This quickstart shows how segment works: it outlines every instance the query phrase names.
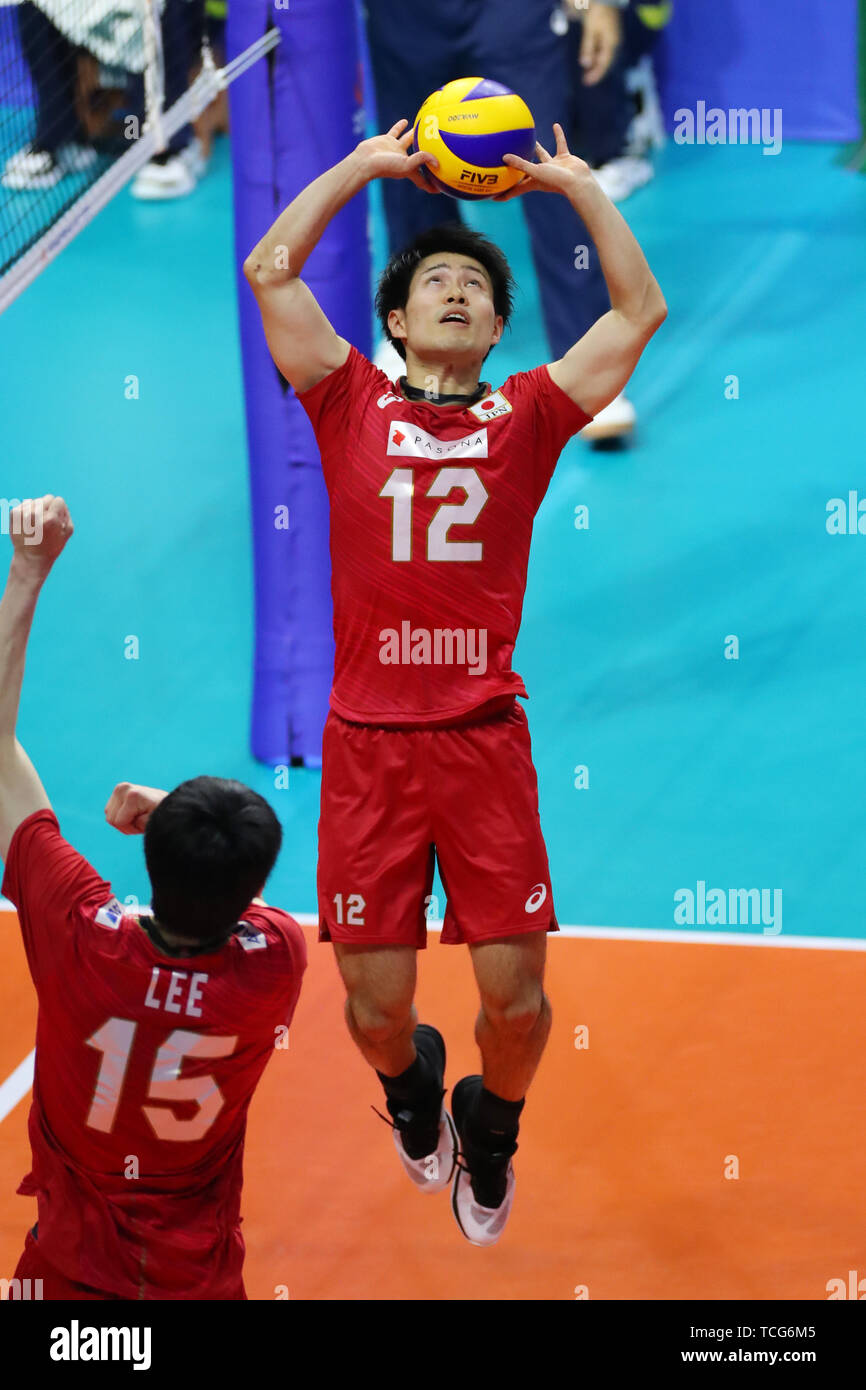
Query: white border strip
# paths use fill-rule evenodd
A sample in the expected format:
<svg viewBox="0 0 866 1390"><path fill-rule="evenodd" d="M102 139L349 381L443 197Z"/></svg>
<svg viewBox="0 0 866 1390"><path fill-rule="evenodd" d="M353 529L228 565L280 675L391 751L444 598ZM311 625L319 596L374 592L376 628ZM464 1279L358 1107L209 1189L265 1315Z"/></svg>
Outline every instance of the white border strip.
<svg viewBox="0 0 866 1390"><path fill-rule="evenodd" d="M272 29L221 70L206 64L188 90L162 115L157 127L145 129L138 140L106 170L8 271L0 281L0 315L37 276L148 161L161 150L180 128L197 117L219 92L280 41L280 30Z"/></svg>
<svg viewBox="0 0 866 1390"><path fill-rule="evenodd" d="M572 938L652 941L676 944L693 943L729 945L790 947L804 949L866 951L866 940L858 938L843 938L833 937L766 935L762 933L704 931L700 929L652 929L621 927L559 925L559 936ZM318 914L290 913L300 926L313 927L318 926ZM443 924L442 919L430 919L427 923L428 932L441 932ZM551 933L551 939L555 939L557 933Z"/></svg>
<svg viewBox="0 0 866 1390"><path fill-rule="evenodd" d="M15 1106L27 1095L33 1084L35 1053L34 1049L0 1086L0 1122L2 1122Z"/></svg>
<svg viewBox="0 0 866 1390"><path fill-rule="evenodd" d="M563 937L603 940L650 941L675 944L693 944L731 945L821 950L866 951L866 939L777 934L707 931L700 929L659 929L623 927L587 926L560 924L558 935ZM302 927L318 927L318 914L294 912L290 916ZM427 923L427 930L434 933L442 932L443 919L430 919ZM0 911L15 912L14 904L0 897ZM552 939L558 934L551 933Z"/></svg>

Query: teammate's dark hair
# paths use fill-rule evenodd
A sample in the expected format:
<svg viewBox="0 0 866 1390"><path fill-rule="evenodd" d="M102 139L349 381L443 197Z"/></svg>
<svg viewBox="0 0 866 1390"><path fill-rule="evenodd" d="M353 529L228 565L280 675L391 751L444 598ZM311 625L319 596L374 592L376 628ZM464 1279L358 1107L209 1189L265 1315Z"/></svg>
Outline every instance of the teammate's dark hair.
<svg viewBox="0 0 866 1390"><path fill-rule="evenodd" d="M253 898L259 894L272 869L281 846L282 828L272 808L263 797L238 781L200 775L179 785L152 811L144 835L145 860L152 890L152 910L158 924L182 937L205 942L224 933L227 938Z"/></svg>
<svg viewBox="0 0 866 1390"><path fill-rule="evenodd" d="M391 310L406 307L413 276L420 262L428 256L441 252L467 255L477 260L485 269L491 281L495 314L501 315L507 327L512 312L515 283L508 263L502 251L484 235L460 223L446 223L427 230L418 235L413 242L391 258L379 279L375 303L376 311L385 335L405 362L406 356L404 342L393 338L388 327L388 316Z"/></svg>

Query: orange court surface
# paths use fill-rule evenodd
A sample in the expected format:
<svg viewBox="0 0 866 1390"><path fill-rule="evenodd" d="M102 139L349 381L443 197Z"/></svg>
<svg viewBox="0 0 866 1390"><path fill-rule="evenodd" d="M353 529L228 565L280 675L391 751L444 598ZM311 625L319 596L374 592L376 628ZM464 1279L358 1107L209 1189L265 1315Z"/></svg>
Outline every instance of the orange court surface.
<svg viewBox="0 0 866 1390"><path fill-rule="evenodd" d="M251 1105L245 1164L246 1286L251 1299L336 1300L661 1300L828 1299L828 1283L864 1266L866 1178L863 1060L866 1055L866 954L861 948L806 949L773 943L601 939L581 933L550 937L547 989L554 1009L554 1028L525 1109L516 1166L518 1184L514 1210L501 1244L485 1251L466 1244L453 1221L447 1192L427 1199L412 1189L397 1160L391 1135L370 1105L383 1109L380 1085L355 1050L342 1019L343 992L330 946L318 944L308 925L310 963L287 1050L277 1048ZM472 1031L477 999L467 950L442 947L433 933L419 963L419 1016L442 1029L449 1049L446 1085L479 1066ZM0 972L5 986L0 1022L0 1090L33 1047L37 1006L13 912L0 912ZM37 1205L14 1192L30 1163L26 1127L29 1092L0 1120L0 1272L11 1278Z"/></svg>

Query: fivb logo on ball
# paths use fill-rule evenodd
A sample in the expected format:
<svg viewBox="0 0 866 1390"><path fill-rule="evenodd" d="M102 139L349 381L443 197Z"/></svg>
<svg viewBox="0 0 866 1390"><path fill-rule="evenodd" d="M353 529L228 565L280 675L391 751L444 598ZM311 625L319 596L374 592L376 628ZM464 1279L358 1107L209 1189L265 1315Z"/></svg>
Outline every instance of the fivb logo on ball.
<svg viewBox="0 0 866 1390"><path fill-rule="evenodd" d="M531 111L520 96L504 85L484 78L470 77L450 82L430 95L417 113L413 131L413 147L434 154L438 162L436 170L425 165L424 176L447 195L467 199L489 197L514 187L524 176L521 171L503 163L503 155L510 153L530 161L535 150L535 129Z"/></svg>

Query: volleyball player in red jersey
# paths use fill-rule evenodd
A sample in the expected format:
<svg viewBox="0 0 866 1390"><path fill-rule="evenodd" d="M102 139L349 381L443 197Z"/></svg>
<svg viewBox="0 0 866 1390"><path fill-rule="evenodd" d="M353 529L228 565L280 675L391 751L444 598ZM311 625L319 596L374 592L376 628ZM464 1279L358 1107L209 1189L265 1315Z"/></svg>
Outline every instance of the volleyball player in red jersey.
<svg viewBox="0 0 866 1390"><path fill-rule="evenodd" d="M299 274L328 222L355 193L376 177L407 177L427 191L421 166L436 159L426 152L407 154L412 134L401 120L386 134L369 139L303 190L246 259L244 270L259 303L271 355L306 409L316 432L330 501L336 671L324 736L318 875L320 940L332 940L347 992L346 1019L356 1045L381 1078L401 1160L420 1191L435 1192L450 1184L452 1211L466 1239L484 1246L498 1240L512 1206L519 1117L552 1023L543 985L547 930L557 930L525 715L516 698L527 693L510 663L520 621L533 519L565 442L623 389L649 339L666 317L665 301L627 224L555 125L556 155L538 146L539 164L505 156L526 178L505 198L543 190L568 198L596 242L613 307L558 361L510 376L497 391L480 380L482 365L510 316L512 279L504 256L488 239L458 224L433 228L391 260L380 281L376 304L383 327L408 367L396 388L332 327ZM481 1000L476 1030L483 1072L460 1080L451 1095L455 1128L444 1104L445 1045L436 1028L416 1021L416 951L426 945L425 911L436 856L448 899L442 942L468 944Z"/></svg>
<svg viewBox="0 0 866 1390"><path fill-rule="evenodd" d="M14 555L0 610L0 855L6 863L2 891L16 906L39 1005L33 1099L28 1124L34 1165L18 1191L38 1198L38 1222L27 1239L15 1278L41 1279L44 1299L244 1300L240 1211L243 1149L248 1105L262 1071L292 1019L306 963L305 937L291 917L258 898L282 843L280 823L264 798L238 782L199 776L170 792L119 783L105 808L108 822L126 834L142 833L152 892L153 915L126 912L107 881L63 838L41 781L15 735L27 640L41 587L74 529L65 502L51 496L24 503L10 514Z"/></svg>

